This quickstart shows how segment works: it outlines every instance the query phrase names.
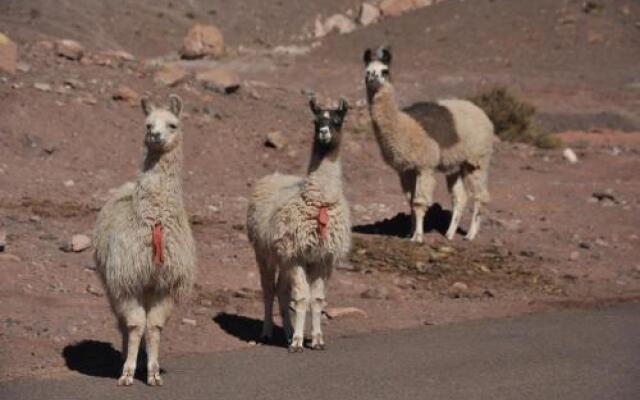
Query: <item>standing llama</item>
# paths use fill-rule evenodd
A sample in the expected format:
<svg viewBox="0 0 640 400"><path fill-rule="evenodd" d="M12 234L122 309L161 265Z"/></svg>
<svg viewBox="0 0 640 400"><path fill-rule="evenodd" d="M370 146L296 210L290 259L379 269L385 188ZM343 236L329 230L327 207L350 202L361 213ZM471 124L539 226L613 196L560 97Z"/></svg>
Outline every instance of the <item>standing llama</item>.
<svg viewBox="0 0 640 400"><path fill-rule="evenodd" d="M162 385L158 356L161 331L176 302L188 295L192 286L196 260L194 243L187 215L183 205L181 174L183 159L183 135L180 128L180 117L182 102L179 97L171 95L169 108L157 108L146 98L142 100L142 108L146 117L145 147L143 161L135 183L128 183L118 188L99 213L95 233L95 258L98 270L104 282L112 308L118 319L123 339L123 355L127 356L118 385L128 386L133 383L139 346L144 333L148 360L147 369L149 385Z"/></svg>
<svg viewBox="0 0 640 400"><path fill-rule="evenodd" d="M375 135L385 162L396 170L400 178L401 185L412 211L412 241L422 242L424 217L428 208L432 205L436 171L446 174L448 189L452 195L453 209L452 217L446 236L450 240L454 238L467 202L467 191L472 191L474 200L471 224L465 239L473 240L478 233L483 209L489 201L488 182L488 170L493 149L494 135L493 124L482 110L470 102L463 100L449 100L417 103L403 110L399 109L390 73L391 54L388 48L380 47L374 51L367 49L364 54L366 88L370 114Z"/></svg>
<svg viewBox="0 0 640 400"><path fill-rule="evenodd" d="M264 322L262 334L263 340L270 340L273 330L273 312L274 292L278 293L278 301L290 352L301 352L303 347L305 321L307 310L311 310L312 349L323 350L325 345L321 325L321 316L325 301L328 282L334 266L346 257L350 249L351 241L350 217L348 205L343 193L341 163L339 154L342 137L342 124L348 109L347 103L342 99L337 109L321 109L312 98L310 103L315 125L312 153L307 175L302 177L274 173L258 181L249 203L247 225L249 238L253 245L260 274L264 300ZM295 323L292 330L289 307L295 311Z"/></svg>

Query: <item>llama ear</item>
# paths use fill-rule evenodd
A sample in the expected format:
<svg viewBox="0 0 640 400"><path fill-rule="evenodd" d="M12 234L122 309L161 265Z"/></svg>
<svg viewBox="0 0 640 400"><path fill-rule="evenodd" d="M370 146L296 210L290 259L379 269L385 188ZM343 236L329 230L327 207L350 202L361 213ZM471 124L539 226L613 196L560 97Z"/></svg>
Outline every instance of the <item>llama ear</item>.
<svg viewBox="0 0 640 400"><path fill-rule="evenodd" d="M338 108L338 112L340 113L343 118L347 114L349 107L348 103L347 103L346 99L342 98L341 97Z"/></svg>
<svg viewBox="0 0 640 400"><path fill-rule="evenodd" d="M364 53L363 58L364 64L367 65L371 62L372 58L372 52L370 48L367 48Z"/></svg>
<svg viewBox="0 0 640 400"><path fill-rule="evenodd" d="M170 94L170 110L176 117L180 117L183 108L183 104L182 99L178 96L174 94Z"/></svg>
<svg viewBox="0 0 640 400"><path fill-rule="evenodd" d="M392 56L390 47L380 47L378 51L378 57L380 61L387 65L391 65Z"/></svg>
<svg viewBox="0 0 640 400"><path fill-rule="evenodd" d="M319 114L320 110L318 106L317 107L316 98L314 97L312 97L309 102L309 105L312 112L315 115Z"/></svg>
<svg viewBox="0 0 640 400"><path fill-rule="evenodd" d="M146 97L142 97L141 102L141 106L145 116L148 116L155 108L154 104L153 104L149 98L145 96Z"/></svg>

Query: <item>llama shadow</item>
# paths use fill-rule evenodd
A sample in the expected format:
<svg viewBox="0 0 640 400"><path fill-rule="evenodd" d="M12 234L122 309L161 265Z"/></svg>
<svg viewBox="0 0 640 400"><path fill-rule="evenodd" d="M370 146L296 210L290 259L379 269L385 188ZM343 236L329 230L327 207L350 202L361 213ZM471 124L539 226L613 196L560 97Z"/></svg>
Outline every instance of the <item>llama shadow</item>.
<svg viewBox="0 0 640 400"><path fill-rule="evenodd" d="M253 341L262 343L267 345L279 347L287 347L287 342L284 331L281 327L274 325L273 336L270 341L265 343L260 337L263 321L248 317L220 312L212 320L217 324L228 334L246 342Z"/></svg>
<svg viewBox="0 0 640 400"><path fill-rule="evenodd" d="M411 224L412 226L411 215L404 213L399 213L390 219L386 219L374 223L354 226L352 230L356 233L376 235L380 235L402 237L409 237L411 234ZM436 231L443 235L446 233L451 220L452 215L450 211L444 210L440 204L436 203L427 210L427 213L425 218L424 233Z"/></svg>
<svg viewBox="0 0 640 400"><path fill-rule="evenodd" d="M67 368L85 375L96 377L118 379L121 374L124 360L121 352L115 349L111 343L92 340L83 340L83 341L68 345L63 349L62 354ZM144 348L144 343L142 343L138 356L135 378L146 383L146 363L147 357Z"/></svg>

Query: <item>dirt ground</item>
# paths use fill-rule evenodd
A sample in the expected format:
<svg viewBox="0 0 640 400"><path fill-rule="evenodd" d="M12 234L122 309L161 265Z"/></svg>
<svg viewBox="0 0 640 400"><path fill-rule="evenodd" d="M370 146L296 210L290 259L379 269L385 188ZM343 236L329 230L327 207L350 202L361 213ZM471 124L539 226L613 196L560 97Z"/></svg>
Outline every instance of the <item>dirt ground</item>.
<svg viewBox="0 0 640 400"><path fill-rule="evenodd" d="M91 250L72 254L59 249L74 234L90 234L97 214L110 189L133 177L141 156L143 117L137 102L115 101L113 95L121 84L161 100L173 91L185 99L185 194L198 246L198 278L193 298L178 308L163 336L163 356L255 346L262 311L257 270L244 228L247 199L255 179L274 171L303 173L311 144L311 117L303 92L311 90L326 98L345 96L353 107L347 118L343 163L347 194L353 209L355 243L350 261L333 273L329 298L330 307L357 307L367 314L326 320L329 342L332 336L482 318L496 318L560 307L589 305L640 298L640 78L636 72L640 53L640 4L630 0L610 0L597 12L584 13L581 0L446 1L345 34L313 38L315 17L357 11L358 1L299 2L294 0L230 2L220 1L76 1L12 0L0 2L0 29L18 44L22 69L14 75L0 74L0 230L7 232L7 247L0 255L0 381L27 376L57 376L111 366L119 345L118 333L93 265ZM560 136L577 154L580 162L570 165L559 150L542 150L523 144L498 143L491 171L489 215L476 242L446 241L442 234L449 217L450 202L442 176L428 218L426 244L416 245L403 238L408 232L408 210L394 172L384 164L366 119L361 57L365 47L382 43L393 46L394 80L402 104L441 97L468 96L495 85L505 85L539 107L541 124ZM188 28L196 22L217 24L224 33L229 55L218 63L237 69L244 81L240 90L228 96L207 91L191 79L171 89L154 83L151 59L171 63ZM89 53L121 48L137 59L105 66L63 59L37 42L64 38L77 39ZM266 133L280 130L288 142L282 150L264 147ZM35 83L50 84L50 91L35 88Z"/></svg>

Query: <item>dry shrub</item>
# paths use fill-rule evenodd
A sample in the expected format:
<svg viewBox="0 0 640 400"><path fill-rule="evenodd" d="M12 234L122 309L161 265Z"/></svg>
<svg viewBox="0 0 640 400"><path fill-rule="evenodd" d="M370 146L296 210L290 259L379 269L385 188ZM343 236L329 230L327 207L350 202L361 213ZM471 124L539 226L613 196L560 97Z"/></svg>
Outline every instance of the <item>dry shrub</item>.
<svg viewBox="0 0 640 400"><path fill-rule="evenodd" d="M513 142L520 142L532 144L541 148L558 148L562 146L562 141L557 137L543 130L535 121L536 108L531 104L525 101L520 100L510 93L503 87L496 87L469 99L485 111L495 126L496 135L503 140Z"/></svg>

